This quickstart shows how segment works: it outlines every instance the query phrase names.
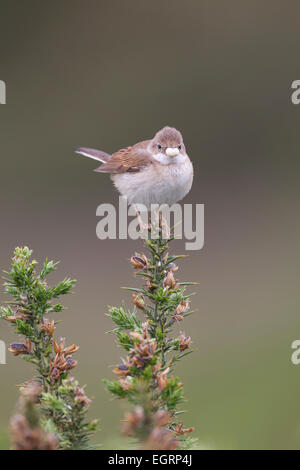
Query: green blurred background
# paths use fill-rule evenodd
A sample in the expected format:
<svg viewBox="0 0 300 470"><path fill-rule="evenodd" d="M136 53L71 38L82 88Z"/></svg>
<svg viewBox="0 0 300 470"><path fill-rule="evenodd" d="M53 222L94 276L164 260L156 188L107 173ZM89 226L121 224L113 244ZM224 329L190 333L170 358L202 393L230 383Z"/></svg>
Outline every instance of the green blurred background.
<svg viewBox="0 0 300 470"><path fill-rule="evenodd" d="M101 431L96 438L105 449L126 446L119 436L119 422L125 406L110 399L101 382L102 377L112 377L111 366L119 361L120 351L106 332L112 326L105 314L108 306L131 298L118 287L135 283L127 258L142 245L131 241L101 241L96 238L96 207L103 202L117 202L118 196L107 176L92 173L96 163L74 154L74 148L79 145L100 148L110 152L149 137L166 124L179 127L195 167L194 186L184 202L205 204L205 247L182 262L179 277L201 283L192 305L199 311L185 323L185 331L192 334L196 352L178 367L187 395L185 423L195 426L200 448L261 449L300 448L300 368L291 364L291 342L300 337L299 248L299 139L300 108L291 104L291 81L300 78L299 47L299 2L270 0L205 0L126 0L101 1L91 0L0 0L0 78L7 82L7 104L0 106L0 202L0 266L7 269L14 246L26 244L34 249L36 258L62 259L59 271L52 276L53 282L69 275L78 280L74 295L64 300L68 307L56 333L79 345L77 376L94 398L91 415L101 417ZM0 366L0 448L8 448L8 422L18 396L16 385L31 376L31 367L9 354L6 365ZM9 324L0 324L0 338L8 344L15 339ZM183 242L175 242L172 250L183 251ZM0 301L7 299L2 291Z"/></svg>

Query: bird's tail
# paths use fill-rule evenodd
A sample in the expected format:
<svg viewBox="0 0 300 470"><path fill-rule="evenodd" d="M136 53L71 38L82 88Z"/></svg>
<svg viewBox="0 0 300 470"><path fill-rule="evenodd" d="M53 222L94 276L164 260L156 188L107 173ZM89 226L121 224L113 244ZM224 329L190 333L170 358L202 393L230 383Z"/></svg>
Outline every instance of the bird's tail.
<svg viewBox="0 0 300 470"><path fill-rule="evenodd" d="M104 163L108 162L109 159L111 155L103 151L89 148L79 147L77 147L75 152L77 153L93 159L101 162Z"/></svg>

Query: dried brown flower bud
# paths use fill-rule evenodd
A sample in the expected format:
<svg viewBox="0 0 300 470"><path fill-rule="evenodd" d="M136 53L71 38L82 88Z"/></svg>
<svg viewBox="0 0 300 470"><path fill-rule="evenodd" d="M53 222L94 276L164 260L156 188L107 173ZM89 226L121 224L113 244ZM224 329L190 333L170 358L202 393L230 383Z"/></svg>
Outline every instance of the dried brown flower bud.
<svg viewBox="0 0 300 470"><path fill-rule="evenodd" d="M28 314L24 312L23 308L20 306L18 306L15 310L13 315L6 315L5 318L10 322L15 323L17 319L24 320L28 320L29 316Z"/></svg>
<svg viewBox="0 0 300 470"><path fill-rule="evenodd" d="M55 339L53 339L52 343L56 354L61 354L66 357L67 357L73 354L79 350L79 348L78 346L74 344L70 346L65 348L65 342L66 341L62 340L59 346Z"/></svg>
<svg viewBox="0 0 300 470"><path fill-rule="evenodd" d="M126 391L126 390L130 390L132 387L131 383L130 383L125 379L122 377L119 380L119 382L121 386L122 389Z"/></svg>
<svg viewBox="0 0 300 470"><path fill-rule="evenodd" d="M145 419L144 409L140 406L136 406L132 412L128 413L126 413L125 418L123 422L122 432L127 435L131 435L134 434L137 429Z"/></svg>
<svg viewBox="0 0 300 470"><path fill-rule="evenodd" d="M50 337L52 337L54 333L55 327L55 323L53 319L53 321L47 320L49 319L44 319L44 322L41 328L41 330L45 331L46 334Z"/></svg>
<svg viewBox="0 0 300 470"><path fill-rule="evenodd" d="M16 450L55 450L58 446L58 439L53 434L44 432L41 428L40 425L39 407L37 407L42 389L41 385L33 381L28 381L20 389L21 396L18 403L18 413L13 416L11 420L11 433L12 447Z"/></svg>
<svg viewBox="0 0 300 470"><path fill-rule="evenodd" d="M24 343L12 343L9 348L9 350L13 355L17 356L21 354L30 354L31 350L31 341L32 340L28 339L25 341L25 345Z"/></svg>
<svg viewBox="0 0 300 470"><path fill-rule="evenodd" d="M54 367L52 367L51 370L51 377L55 380L59 380L60 376L60 370Z"/></svg>
<svg viewBox="0 0 300 470"><path fill-rule="evenodd" d="M71 355L78 351L79 347L74 344L66 348L64 348L65 344L63 340L59 346L54 338L53 342L54 351L56 352L56 356L54 360L49 362L51 377L55 380L59 380L61 373L65 373L65 372L70 370L77 366L77 361L72 359Z"/></svg>
<svg viewBox="0 0 300 470"><path fill-rule="evenodd" d="M89 407L91 403L91 401L86 395L83 388L79 386L78 385L75 389L75 402L80 403L87 407Z"/></svg>
<svg viewBox="0 0 300 470"><path fill-rule="evenodd" d="M67 356L71 355L75 353L79 350L79 347L76 345L74 344L64 349L63 351L66 357Z"/></svg>
<svg viewBox="0 0 300 470"><path fill-rule="evenodd" d="M174 275L172 271L169 271L167 274L166 278L164 280L164 284L163 284L165 288L170 288L172 289L177 288L178 284L175 280Z"/></svg>
<svg viewBox="0 0 300 470"><path fill-rule="evenodd" d="M125 365L125 364L121 364L119 365L113 369L113 373L117 375L122 377L126 377L130 372L128 366Z"/></svg>
<svg viewBox="0 0 300 470"><path fill-rule="evenodd" d="M19 388L20 394L22 399L26 400L28 402L34 403L36 404L40 402L40 396L43 390L41 385L37 382L33 381L27 381Z"/></svg>
<svg viewBox="0 0 300 470"><path fill-rule="evenodd" d="M182 299L180 303L177 308L175 313L181 315L179 314L186 313L189 309L189 301Z"/></svg>
<svg viewBox="0 0 300 470"><path fill-rule="evenodd" d="M54 435L49 433L45 433L39 428L32 428L28 423L25 417L21 414L17 414L11 418L11 436L13 448L16 450L56 450L58 446L58 439Z"/></svg>
<svg viewBox="0 0 300 470"><path fill-rule="evenodd" d="M135 331L131 331L129 334L130 338L134 340L139 340L137 341L142 342L144 340L144 336L140 333Z"/></svg>
<svg viewBox="0 0 300 470"><path fill-rule="evenodd" d="M5 319L10 322L15 323L17 319L19 319L21 318L15 315L11 316L13 315L9 316L7 315L6 314Z"/></svg>
<svg viewBox="0 0 300 470"><path fill-rule="evenodd" d="M53 344L54 350L56 354L60 354L63 351L64 347L64 342L63 340L59 346L57 342L54 338L53 340Z"/></svg>
<svg viewBox="0 0 300 470"><path fill-rule="evenodd" d="M195 428L193 427L188 428L184 429L183 427L183 423L181 420L177 425L175 429L175 433L178 435L182 435L187 434L193 432Z"/></svg>
<svg viewBox="0 0 300 470"><path fill-rule="evenodd" d="M179 348L181 352L190 347L191 339L191 337L189 336L185 336L185 334L181 334L179 338Z"/></svg>
<svg viewBox="0 0 300 470"><path fill-rule="evenodd" d="M144 339L148 339L149 337L148 329L149 325L148 321L147 321L143 323L142 322L143 335Z"/></svg>
<svg viewBox="0 0 300 470"><path fill-rule="evenodd" d="M177 306L176 310L173 315L174 320L177 322L182 321L184 318L182 314L187 312L189 309L189 302L183 299L182 299L178 306Z"/></svg>
<svg viewBox="0 0 300 470"><path fill-rule="evenodd" d="M168 269L174 273L174 272L178 271L179 268L178 267L175 263L171 263L168 265Z"/></svg>
<svg viewBox="0 0 300 470"><path fill-rule="evenodd" d="M169 423L170 419L170 413L165 410L161 409L159 409L154 416L154 421L156 426L161 427L165 426Z"/></svg>
<svg viewBox="0 0 300 470"><path fill-rule="evenodd" d="M132 301L135 306L140 309L143 310L145 309L145 303L144 296L140 294L133 293L132 295L133 299L133 301Z"/></svg>
<svg viewBox="0 0 300 470"><path fill-rule="evenodd" d="M134 367L140 368L144 366L146 361L151 360L157 348L157 343L155 339L146 338L141 334L137 332L131 332L130 335L132 339L137 339L134 345L134 348L131 348L130 353L127 359L128 365Z"/></svg>
<svg viewBox="0 0 300 470"><path fill-rule="evenodd" d="M149 438L145 445L146 449L153 450L176 450L179 446L179 442L170 431L160 427L155 427L151 433Z"/></svg>
<svg viewBox="0 0 300 470"><path fill-rule="evenodd" d="M143 270L148 268L148 260L146 256L144 254L140 255L136 253L136 255L132 257L131 257L130 261L134 269Z"/></svg>
<svg viewBox="0 0 300 470"><path fill-rule="evenodd" d="M76 367L78 363L77 361L70 358L68 358L66 362L66 370L70 370Z"/></svg>
<svg viewBox="0 0 300 470"><path fill-rule="evenodd" d="M166 387L168 383L167 373L168 374L170 370L169 366L167 369L166 369L162 372L158 372L157 375L157 379L158 385L161 391L163 391Z"/></svg>

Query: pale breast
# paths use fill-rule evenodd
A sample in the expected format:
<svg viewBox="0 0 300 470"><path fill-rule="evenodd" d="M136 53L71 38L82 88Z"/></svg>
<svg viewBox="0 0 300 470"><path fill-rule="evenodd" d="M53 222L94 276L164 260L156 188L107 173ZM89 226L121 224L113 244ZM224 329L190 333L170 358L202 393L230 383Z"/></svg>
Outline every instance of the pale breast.
<svg viewBox="0 0 300 470"><path fill-rule="evenodd" d="M127 197L129 204L144 204L149 208L151 204L166 204L171 205L181 200L191 189L193 178L193 166L188 156L183 162L167 165L155 164L148 167L137 173L129 173L112 175L112 179L116 187L122 195Z"/></svg>

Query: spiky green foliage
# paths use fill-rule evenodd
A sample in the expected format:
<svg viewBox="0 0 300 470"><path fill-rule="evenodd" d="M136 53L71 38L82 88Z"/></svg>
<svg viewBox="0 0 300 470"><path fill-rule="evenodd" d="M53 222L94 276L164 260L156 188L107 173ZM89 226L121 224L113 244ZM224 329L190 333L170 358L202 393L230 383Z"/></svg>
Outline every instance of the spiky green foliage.
<svg viewBox="0 0 300 470"><path fill-rule="evenodd" d="M58 263L46 260L39 272L36 271L37 262L31 258L33 252L28 247L15 249L10 271L5 272L5 291L13 298L1 308L1 318L9 322L14 326L16 333L24 338L22 342L11 344L9 350L16 356L22 356L24 360L33 364L35 371L34 381L41 386L42 415L44 424L59 436L59 449L73 449L86 448L90 435L95 429L95 423L89 423L86 418L89 402L78 383L68 376L77 363L72 356L79 348L75 345L66 347L64 343L58 344L54 338L55 321L49 319L48 315L62 311L64 307L55 301L58 297L70 293L76 281L67 278L54 286L49 286L46 280L47 276L55 270Z"/></svg>
<svg viewBox="0 0 300 470"><path fill-rule="evenodd" d="M172 336L172 330L175 324L182 325L183 319L192 313L189 307L189 296L185 291L187 285L193 285L197 283L179 283L174 276L178 268L174 263L184 256L168 256L168 245L171 240L164 240L161 235L154 239L145 239L145 244L150 255L137 254L131 258L131 263L146 283L141 287L130 287L126 289L132 292L135 308L131 311L126 309L124 305L110 308L108 315L115 325L114 331L119 346L126 351L126 357L114 370L118 380L104 382L107 389L114 397L128 400L135 408L125 417L124 432L140 439L142 447L174 449L187 444L187 435L193 428L183 429L182 422L178 420L177 408L184 399L182 383L173 374L176 363L191 352L190 348L191 338L181 332L179 336ZM139 319L138 310L144 315L144 321Z"/></svg>
<svg viewBox="0 0 300 470"><path fill-rule="evenodd" d="M86 419L86 411L91 401L85 395L84 391L73 377L63 380L55 395L50 393L44 393L41 398L41 406L45 416L51 417L45 424L45 428L50 430L60 437L60 447L63 449L72 450L93 449L94 447L89 444L90 437L96 432L98 425L98 420L88 422ZM54 422L55 427L51 426Z"/></svg>

